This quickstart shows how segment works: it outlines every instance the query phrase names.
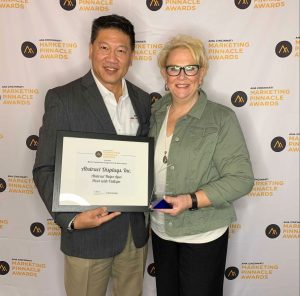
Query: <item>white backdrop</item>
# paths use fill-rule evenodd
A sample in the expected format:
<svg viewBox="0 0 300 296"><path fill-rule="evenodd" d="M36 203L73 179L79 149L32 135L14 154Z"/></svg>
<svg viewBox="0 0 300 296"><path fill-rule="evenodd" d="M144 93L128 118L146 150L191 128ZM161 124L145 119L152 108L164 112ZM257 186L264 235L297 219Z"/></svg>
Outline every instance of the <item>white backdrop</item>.
<svg viewBox="0 0 300 296"><path fill-rule="evenodd" d="M155 96L164 94L164 85L156 64L157 53L168 38L178 33L191 34L201 38L205 43L210 59L210 68L203 87L211 99L231 107L237 114L245 134L252 160L256 179L253 191L235 203L239 220L230 227L229 251L225 275L225 296L299 296L299 83L299 0L293 0L134 0L0 0L0 296L64 296L63 279L63 256L59 249L60 231L47 212L33 184L31 172L38 143L38 133L43 113L44 96L48 89L68 82L83 75L89 70L88 45L92 20L103 14L117 13L128 17L135 25L137 44L135 60L127 78ZM152 251L150 246L144 285L146 296L156 295Z"/></svg>

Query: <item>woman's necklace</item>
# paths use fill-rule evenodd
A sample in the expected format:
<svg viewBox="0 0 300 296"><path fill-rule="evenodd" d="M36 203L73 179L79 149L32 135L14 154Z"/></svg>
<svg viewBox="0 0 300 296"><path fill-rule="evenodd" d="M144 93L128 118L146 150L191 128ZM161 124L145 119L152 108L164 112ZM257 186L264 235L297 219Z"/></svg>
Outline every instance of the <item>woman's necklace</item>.
<svg viewBox="0 0 300 296"><path fill-rule="evenodd" d="M169 151L170 143L172 139L172 135L168 136L167 135L166 133L165 136L165 141L164 154L162 160L164 164L167 164L168 162L168 155Z"/></svg>
<svg viewBox="0 0 300 296"><path fill-rule="evenodd" d="M168 160L167 153L166 149L164 152L163 161L164 164L167 164Z"/></svg>
<svg viewBox="0 0 300 296"><path fill-rule="evenodd" d="M169 112L171 106L169 106L168 109L166 116L165 126L164 131L165 129L164 140L164 154L162 160L164 164L167 164L168 162L168 158L167 153L168 155L167 146L167 124L168 120Z"/></svg>

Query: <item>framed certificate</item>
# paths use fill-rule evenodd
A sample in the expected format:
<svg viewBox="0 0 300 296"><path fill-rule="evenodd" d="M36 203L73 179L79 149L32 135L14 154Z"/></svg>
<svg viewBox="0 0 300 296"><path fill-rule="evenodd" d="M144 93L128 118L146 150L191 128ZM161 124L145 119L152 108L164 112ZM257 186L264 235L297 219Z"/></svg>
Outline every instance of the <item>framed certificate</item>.
<svg viewBox="0 0 300 296"><path fill-rule="evenodd" d="M144 137L112 135L91 133L58 131L57 138L54 183L53 206L53 211L58 212L80 212L98 207L107 207L108 211L148 211L153 188L154 154L154 143L153 138Z"/></svg>

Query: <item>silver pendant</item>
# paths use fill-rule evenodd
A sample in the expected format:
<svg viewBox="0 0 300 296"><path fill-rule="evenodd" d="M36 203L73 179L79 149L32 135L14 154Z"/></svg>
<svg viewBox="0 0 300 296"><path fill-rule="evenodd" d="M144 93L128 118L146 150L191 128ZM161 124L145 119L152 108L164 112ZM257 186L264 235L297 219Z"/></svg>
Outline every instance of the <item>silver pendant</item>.
<svg viewBox="0 0 300 296"><path fill-rule="evenodd" d="M165 154L163 158L163 162L165 165L168 161L168 159L166 155Z"/></svg>

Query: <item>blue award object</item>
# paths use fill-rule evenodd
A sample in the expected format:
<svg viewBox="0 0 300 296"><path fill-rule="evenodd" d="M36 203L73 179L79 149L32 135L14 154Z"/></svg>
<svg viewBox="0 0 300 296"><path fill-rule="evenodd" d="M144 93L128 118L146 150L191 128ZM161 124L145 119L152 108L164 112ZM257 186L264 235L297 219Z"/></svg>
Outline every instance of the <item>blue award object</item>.
<svg viewBox="0 0 300 296"><path fill-rule="evenodd" d="M157 199L159 200L155 200L152 204L152 209L171 209L172 207L172 205L168 203L163 199Z"/></svg>

